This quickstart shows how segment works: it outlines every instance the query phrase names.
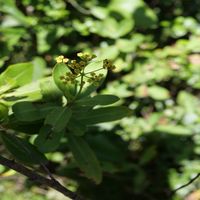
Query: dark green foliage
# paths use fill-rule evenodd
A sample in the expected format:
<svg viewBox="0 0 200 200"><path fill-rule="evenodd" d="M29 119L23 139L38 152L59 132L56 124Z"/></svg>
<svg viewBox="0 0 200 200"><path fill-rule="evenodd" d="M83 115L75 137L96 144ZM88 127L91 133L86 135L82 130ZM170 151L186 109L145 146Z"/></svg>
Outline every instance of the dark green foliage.
<svg viewBox="0 0 200 200"><path fill-rule="evenodd" d="M77 114L76 118L82 122L83 123L88 125L111 121L118 120L124 117L132 115L131 114L131 110L123 106L112 106L114 107L109 107L101 108L90 110L86 112L84 112Z"/></svg>
<svg viewBox="0 0 200 200"><path fill-rule="evenodd" d="M39 152L35 146L31 144L27 141L19 137L13 136L15 135L10 135L5 133L1 133L1 137L6 147L13 155L16 159L24 163L29 164L43 164L47 162L47 160L43 154Z"/></svg>
<svg viewBox="0 0 200 200"><path fill-rule="evenodd" d="M34 143L41 152L50 152L54 151L59 147L61 139L62 138L64 134L64 130L59 131L52 130L52 126L48 125L44 125L40 130L38 133L38 137L35 139Z"/></svg>
<svg viewBox="0 0 200 200"><path fill-rule="evenodd" d="M73 136L73 135L69 133L67 136L69 143L70 150L71 150L78 165L85 173L85 175L93 180L98 184L101 183L102 179L102 170L100 166L99 162L96 157L93 151L92 150L84 140L80 137Z"/></svg>

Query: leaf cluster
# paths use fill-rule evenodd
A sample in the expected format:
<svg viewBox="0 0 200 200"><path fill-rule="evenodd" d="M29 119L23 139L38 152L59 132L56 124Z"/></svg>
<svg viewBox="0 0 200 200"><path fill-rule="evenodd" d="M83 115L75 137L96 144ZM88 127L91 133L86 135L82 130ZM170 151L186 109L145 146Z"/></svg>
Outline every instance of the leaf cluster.
<svg viewBox="0 0 200 200"><path fill-rule="evenodd" d="M38 87L38 80L33 81L31 78L33 75L33 67L31 63L18 64L8 67L6 71L0 75L1 85L1 105L0 109L1 115L1 123L2 129L1 134L1 138L8 151L18 160L23 163L34 166L34 164L44 165L48 161L44 153L54 152L60 148L62 141L67 140L65 145L69 148L73 155L78 167L82 170L85 176L99 184L102 180L102 169L100 163L92 149L85 140L83 136L87 133L87 129L92 125L104 122L118 120L131 114L130 110L123 106L108 106L120 100L117 96L111 95L103 95L97 94L91 97L91 93L98 87L92 83L83 84L83 80L90 73L98 73L102 71L101 79L97 82L102 83L107 71L108 62L104 63L99 68L99 62L88 63L93 57L79 55L85 63L78 74L76 71L71 71L73 63L76 68L75 61L70 64L65 64L64 59L56 64L53 70L52 79L49 78L44 80L51 81L50 85L55 84L55 88L60 92L57 98L52 100L51 95L38 97L37 93L44 94L49 93L44 86L41 90L41 83ZM65 73L73 73L76 77L80 76L80 82L63 82L63 76L69 75ZM34 134L34 140L31 144L28 137L22 137L17 135L21 132L28 136ZM25 87L26 96L19 96L17 92ZM36 93L31 92L27 89L31 85L37 89ZM49 92L53 95L59 92L52 90ZM9 95L17 100L7 98ZM10 134L9 130L14 132ZM79 67L81 65L76 62ZM27 98L31 95L32 98Z"/></svg>

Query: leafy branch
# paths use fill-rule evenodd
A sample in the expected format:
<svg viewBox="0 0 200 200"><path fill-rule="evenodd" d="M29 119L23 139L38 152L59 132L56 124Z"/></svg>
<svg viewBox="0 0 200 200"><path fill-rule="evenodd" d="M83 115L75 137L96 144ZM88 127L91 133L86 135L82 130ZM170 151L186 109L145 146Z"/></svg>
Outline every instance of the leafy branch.
<svg viewBox="0 0 200 200"><path fill-rule="evenodd" d="M82 198L59 183L51 174L45 165L48 161L44 153L55 152L61 144L62 138L67 138L66 144L72 153L77 165L87 178L93 181L97 184L101 183L103 176L103 171L99 161L95 153L86 140L82 137L86 132L89 126L104 122L114 121L130 115L132 111L126 107L122 106L107 106L118 101L119 97L112 95L91 95L103 82L106 76L107 71L115 68L111 61L106 59L100 62L92 61L96 56L86 53L79 52L77 61L66 58L62 55L56 58L57 63L53 69L52 77L38 85L38 81L32 81L29 74L34 72L33 64L18 64L10 66L0 75L0 87L4 87L7 84L11 89L5 93L16 98L16 100L11 99L11 103L7 98L3 99L8 102L8 106L0 100L0 135L3 143L8 151L13 155L17 162L8 159L0 156L0 164L16 171L24 175L34 181L49 187L53 188L71 199L78 200ZM34 167L28 167L36 164L42 166L46 173L46 176L34 171ZM19 134L18 131L28 134L36 134L36 137L32 143L26 138ZM40 91L38 93L29 93L30 86ZM63 96L67 99L67 105L64 101L58 104L53 101L60 101ZM18 90L21 90L27 94L18 96ZM51 101L55 93L59 95ZM9 82L2 82L5 80L9 80ZM104 106L99 108L95 106Z"/></svg>

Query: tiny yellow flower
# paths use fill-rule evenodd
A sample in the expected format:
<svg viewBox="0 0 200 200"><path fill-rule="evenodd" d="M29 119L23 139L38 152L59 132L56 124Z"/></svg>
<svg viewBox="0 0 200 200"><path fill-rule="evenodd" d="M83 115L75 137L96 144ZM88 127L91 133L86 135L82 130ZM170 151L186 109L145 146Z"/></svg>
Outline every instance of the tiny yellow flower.
<svg viewBox="0 0 200 200"><path fill-rule="evenodd" d="M67 63L69 60L70 59L66 58L62 55L59 56L55 59L57 63Z"/></svg>
<svg viewBox="0 0 200 200"><path fill-rule="evenodd" d="M66 63L70 60L68 58L64 58L63 61L63 63Z"/></svg>
<svg viewBox="0 0 200 200"><path fill-rule="evenodd" d="M84 53L81 52L77 53L78 58L79 57L82 57L84 55L82 54Z"/></svg>

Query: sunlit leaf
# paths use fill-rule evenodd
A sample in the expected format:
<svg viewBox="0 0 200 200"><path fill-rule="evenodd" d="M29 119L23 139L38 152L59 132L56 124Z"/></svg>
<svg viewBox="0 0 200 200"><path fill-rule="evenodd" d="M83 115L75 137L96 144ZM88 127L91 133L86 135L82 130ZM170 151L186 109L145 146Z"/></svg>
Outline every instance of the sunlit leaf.
<svg viewBox="0 0 200 200"><path fill-rule="evenodd" d="M28 83L32 81L33 68L33 64L31 63L21 63L17 64L11 65L0 75L0 93L2 93L8 90L18 86L23 86L23 85Z"/></svg>

